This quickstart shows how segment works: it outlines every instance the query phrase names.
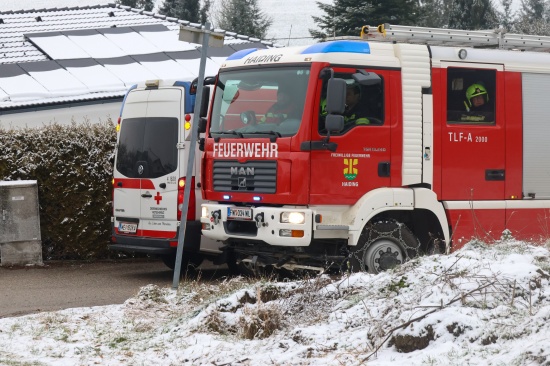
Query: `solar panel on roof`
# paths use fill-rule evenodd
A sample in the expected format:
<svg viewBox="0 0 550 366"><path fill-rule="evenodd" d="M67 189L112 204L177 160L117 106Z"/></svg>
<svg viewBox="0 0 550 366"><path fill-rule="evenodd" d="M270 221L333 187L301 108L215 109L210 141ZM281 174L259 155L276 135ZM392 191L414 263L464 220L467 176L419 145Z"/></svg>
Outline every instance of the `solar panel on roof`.
<svg viewBox="0 0 550 366"><path fill-rule="evenodd" d="M106 68L99 64L96 60L90 59L81 59L77 60L66 60L58 61L59 64L80 81L92 92L113 91L121 91L126 89L124 82Z"/></svg>
<svg viewBox="0 0 550 366"><path fill-rule="evenodd" d="M12 102L26 100L30 100L38 98L48 97L51 94L45 88L28 74L17 64L2 64L0 67L0 75L3 75L0 79L0 88L3 90L9 95Z"/></svg>
<svg viewBox="0 0 550 366"><path fill-rule="evenodd" d="M128 56L123 56L125 57L101 59L96 59L97 62L105 67L109 71L120 79L127 87L145 80L154 79L159 79L156 75L140 64L135 62L135 60Z"/></svg>
<svg viewBox="0 0 550 366"><path fill-rule="evenodd" d="M136 55L154 53L162 51L145 38L139 33L134 31L132 28L128 27L118 28L101 29L97 31L104 35L103 36L118 47L127 55Z"/></svg>
<svg viewBox="0 0 550 366"><path fill-rule="evenodd" d="M160 50L165 52L182 51L191 50L196 49L196 45L185 42L179 41L178 37L178 33L168 29L168 28L160 24L155 25L135 26L130 27L137 32L143 37L156 46Z"/></svg>
<svg viewBox="0 0 550 366"><path fill-rule="evenodd" d="M190 80L194 78L198 75L198 69L194 72L190 69L186 68L184 63L179 63L171 58L165 53L159 53L155 54L132 56L132 58L138 62L161 79L177 79Z"/></svg>
<svg viewBox="0 0 550 366"><path fill-rule="evenodd" d="M84 94L89 92L88 88L71 74L54 61L40 61L38 62L23 63L19 66L28 73L32 78L46 89L51 92L51 96L66 95L73 95Z"/></svg>
<svg viewBox="0 0 550 366"><path fill-rule="evenodd" d="M25 37L38 48L45 51L51 59L61 59L84 58L90 57L85 51L60 32L49 32L47 33L26 34Z"/></svg>

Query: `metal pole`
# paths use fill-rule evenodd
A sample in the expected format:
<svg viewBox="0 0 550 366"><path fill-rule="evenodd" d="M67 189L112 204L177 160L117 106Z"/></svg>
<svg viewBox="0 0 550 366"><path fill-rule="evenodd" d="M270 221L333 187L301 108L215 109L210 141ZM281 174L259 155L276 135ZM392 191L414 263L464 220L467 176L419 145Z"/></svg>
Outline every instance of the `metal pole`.
<svg viewBox="0 0 550 366"><path fill-rule="evenodd" d="M204 77L209 35L210 33L210 24L207 20L204 27L204 33L203 37L199 72L193 122L191 129L191 136L189 154L184 192L184 198L180 225L179 230L178 241L172 288L177 289L179 285L181 270L184 237L185 237L187 217L193 170L197 140L197 134L199 119L199 113L202 100Z"/></svg>

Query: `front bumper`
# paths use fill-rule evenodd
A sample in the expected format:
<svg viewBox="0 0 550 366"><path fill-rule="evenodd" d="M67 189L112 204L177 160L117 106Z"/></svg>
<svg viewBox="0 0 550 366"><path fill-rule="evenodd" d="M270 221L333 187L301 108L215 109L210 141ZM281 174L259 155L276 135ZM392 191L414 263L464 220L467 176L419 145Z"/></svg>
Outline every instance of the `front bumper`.
<svg viewBox="0 0 550 366"><path fill-rule="evenodd" d="M108 247L111 250L162 255L163 254L175 254L177 249L177 245L179 230L179 226L174 238L160 238L131 235L122 235L115 233L113 223L111 243ZM199 221L188 221L186 226L183 250L197 252L201 249L201 225Z"/></svg>
<svg viewBox="0 0 550 366"><path fill-rule="evenodd" d="M202 234L206 237L216 240L225 241L231 239L239 240L244 242L249 241L260 241L273 246L309 246L312 240L313 224L313 213L311 209L285 206L286 207L252 207L252 220L234 220L228 219L228 209L236 206L231 205L212 203L203 203L202 206L204 214L201 218L202 228ZM285 223L281 222L281 215L285 212L298 212L304 215L304 222L299 224Z"/></svg>

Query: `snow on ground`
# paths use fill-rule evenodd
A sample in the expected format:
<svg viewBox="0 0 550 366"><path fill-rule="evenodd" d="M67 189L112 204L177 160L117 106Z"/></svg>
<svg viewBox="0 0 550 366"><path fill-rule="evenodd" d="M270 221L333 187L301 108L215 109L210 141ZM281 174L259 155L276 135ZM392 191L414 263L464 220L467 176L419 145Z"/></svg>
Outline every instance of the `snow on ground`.
<svg viewBox="0 0 550 366"><path fill-rule="evenodd" d="M142 288L138 294L121 305L87 308L77 308L11 318L0 319L0 365L7 365L344 365L550 365L550 256L548 244L539 246L508 240L489 246L474 241L448 256L440 255L417 258L392 271L376 275L358 273L336 278L325 275L309 279L276 282L265 279L254 281L241 278L232 278L208 285L196 280L182 281L178 291L151 285Z"/></svg>

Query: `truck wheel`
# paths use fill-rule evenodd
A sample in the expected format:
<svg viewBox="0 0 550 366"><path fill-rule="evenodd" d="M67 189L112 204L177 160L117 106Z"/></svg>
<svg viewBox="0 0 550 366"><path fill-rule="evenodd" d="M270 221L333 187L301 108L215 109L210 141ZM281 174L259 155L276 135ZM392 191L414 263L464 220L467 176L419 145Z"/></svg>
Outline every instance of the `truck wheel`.
<svg viewBox="0 0 550 366"><path fill-rule="evenodd" d="M393 220L379 221L365 227L359 239L357 246L350 251L350 263L352 271L356 272L363 271L367 271L374 274L393 268L418 255L420 244L418 240L408 227L403 224Z"/></svg>
<svg viewBox="0 0 550 366"><path fill-rule="evenodd" d="M227 253L227 265L230 272L234 275L241 275L247 277L254 277L257 272L257 268L255 268L250 260L242 255L237 253L233 250L229 250Z"/></svg>
<svg viewBox="0 0 550 366"><path fill-rule="evenodd" d="M202 264L204 257L200 253L183 252L182 256L182 260L181 267L183 273L186 269L190 269L194 270L198 268ZM168 254L164 255L161 255L161 259L166 266L172 270L175 268L176 256L175 254Z"/></svg>

